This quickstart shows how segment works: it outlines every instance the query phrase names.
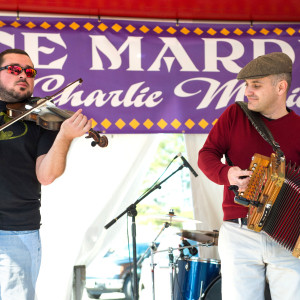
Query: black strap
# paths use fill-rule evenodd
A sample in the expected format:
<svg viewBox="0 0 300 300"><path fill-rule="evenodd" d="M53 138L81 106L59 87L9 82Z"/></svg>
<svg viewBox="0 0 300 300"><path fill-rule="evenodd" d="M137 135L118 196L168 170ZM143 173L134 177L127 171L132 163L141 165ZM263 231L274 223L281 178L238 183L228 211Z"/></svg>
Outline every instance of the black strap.
<svg viewBox="0 0 300 300"><path fill-rule="evenodd" d="M246 103L241 101L235 101L241 108L244 112L253 126L263 138L266 141L271 145L276 156L276 163L279 167L281 157L284 157L284 153L282 152L278 143L274 139L272 134L263 121L261 117L260 113L249 110ZM240 204L245 206L249 206L249 204L255 205L257 207L262 204L256 201L250 201L244 198L239 194L238 190L238 186L234 185L230 185L228 189L233 191L235 195L235 201ZM233 164L226 152L225 157L228 165L233 167Z"/></svg>
<svg viewBox="0 0 300 300"><path fill-rule="evenodd" d="M280 159L280 157L284 157L284 154L280 148L280 145L275 141L273 136L271 132L265 124L261 118L261 117L260 113L249 110L246 103L241 101L239 101L235 102L239 105L246 115L250 121L251 123L262 137L272 146L273 150L276 154L277 158Z"/></svg>

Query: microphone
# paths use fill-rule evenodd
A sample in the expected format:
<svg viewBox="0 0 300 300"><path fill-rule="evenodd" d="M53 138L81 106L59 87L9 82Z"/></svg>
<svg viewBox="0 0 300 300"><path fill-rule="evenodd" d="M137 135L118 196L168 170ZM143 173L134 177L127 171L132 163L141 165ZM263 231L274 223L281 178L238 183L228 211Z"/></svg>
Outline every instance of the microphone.
<svg viewBox="0 0 300 300"><path fill-rule="evenodd" d="M180 153L179 153L172 159L174 160L182 154Z"/></svg>
<svg viewBox="0 0 300 300"><path fill-rule="evenodd" d="M198 175L192 167L188 162L182 155L180 152L177 156L179 156L182 160L185 167L189 168L189 169L194 176L197 177Z"/></svg>

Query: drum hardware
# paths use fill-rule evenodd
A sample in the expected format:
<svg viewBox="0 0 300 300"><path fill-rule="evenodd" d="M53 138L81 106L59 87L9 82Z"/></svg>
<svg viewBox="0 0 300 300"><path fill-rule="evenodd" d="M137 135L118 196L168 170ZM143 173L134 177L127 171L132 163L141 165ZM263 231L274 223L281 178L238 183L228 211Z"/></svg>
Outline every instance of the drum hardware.
<svg viewBox="0 0 300 300"><path fill-rule="evenodd" d="M185 256L182 258L177 258L174 262L174 256L173 252L176 250L183 251L181 250L188 249L203 246L207 246L207 244L202 244L198 243L195 245L190 245L174 248L170 247L167 249L155 251L151 254L153 256L157 253L168 252L169 262L170 285L170 290L171 294L170 296L171 300L188 300L181 295L179 298L178 293L178 288L180 284L178 281L178 272L182 272L181 269L185 269L185 273L194 272L190 270L191 266L189 263L190 260L195 259L200 259L196 257ZM201 259L202 263L207 262L212 263L214 260L219 265L219 260L207 259ZM179 261L186 262L186 264L181 266L182 263L178 263ZM204 287L203 282L200 282L203 286L201 290L207 286L207 283ZM154 286L154 275L153 277L153 288ZM196 293L200 295L200 290ZM153 267L152 274L155 272ZM189 284L189 290L192 288ZM194 281L192 285L196 284ZM154 294L154 288L153 291Z"/></svg>
<svg viewBox="0 0 300 300"><path fill-rule="evenodd" d="M199 242L205 244L218 246L218 239L219 233L217 230L211 231L191 230L183 230L180 232L176 234L178 235L188 239Z"/></svg>
<svg viewBox="0 0 300 300"><path fill-rule="evenodd" d="M144 256L146 255L149 250L151 250L151 271L152 277L151 275L152 285L152 290L153 300L155 300L155 292L154 273L154 269L156 265L154 262L154 254L157 252L156 241L161 234L162 234L165 229L171 226L171 224L167 222L165 222L162 227L160 231L151 244L142 255L137 263L137 265L140 265L143 260Z"/></svg>
<svg viewBox="0 0 300 300"><path fill-rule="evenodd" d="M151 218L163 220L168 220L163 225L159 233L151 244L146 250L137 263L138 266L142 261L143 261L144 257L149 250L151 250L151 261L152 283L152 288L153 300L155 300L155 287L154 274L154 270L156 265L154 262L154 254L158 252L169 251L184 249L190 247L194 247L196 246L191 246L176 248L177 249L170 248L167 250L157 251L155 242L164 230L172 225L172 222L184 222L203 223L200 221L191 219L177 216L174 212L174 209L170 209L168 214L164 215L151 216L147 216L147 218ZM170 267L170 273L174 271L174 265L173 267L174 262L170 261L169 263ZM169 257L171 261L171 258L169 253Z"/></svg>
<svg viewBox="0 0 300 300"><path fill-rule="evenodd" d="M188 247L189 252L191 256L197 255L198 253L198 249L197 251L196 247L192 246L193 247ZM183 239L182 241L182 245L179 245L180 247L191 246L191 245L187 240ZM180 249L180 258L183 258L184 256L183 249Z"/></svg>
<svg viewBox="0 0 300 300"><path fill-rule="evenodd" d="M169 223L172 224L172 222L189 222L198 223L202 223L201 221L193 219L182 217L176 216L173 209L170 209L169 213L165 215L158 215L148 216L151 218L162 220L168 220Z"/></svg>
<svg viewBox="0 0 300 300"><path fill-rule="evenodd" d="M175 269L175 265L174 261L173 250L180 250L182 249L196 247L194 246L187 246L181 247L174 249L175 248L170 248L166 250L157 251L156 245L156 241L161 234L162 234L164 230L172 225L172 221L181 222L190 221L198 223L202 223L200 221L184 218L183 218L176 216L173 209L170 209L168 214L163 216L156 217L162 219L166 219L170 222L165 222L162 227L160 231L151 244L142 255L136 265L140 265L144 258L144 257L149 250L151 250L151 269L152 277L151 275L152 283L152 290L153 300L155 300L155 283L154 270L156 265L154 262L154 255L155 253L168 251L169 253L169 261L170 273L171 274L173 279L173 274Z"/></svg>
<svg viewBox="0 0 300 300"><path fill-rule="evenodd" d="M175 265L174 261L173 248L170 247L168 251L169 261L170 280L171 296L171 300L175 299L174 298L174 282L173 280L175 272Z"/></svg>
<svg viewBox="0 0 300 300"><path fill-rule="evenodd" d="M152 290L153 300L155 300L155 269L156 265L154 262L154 254L162 252L168 252L169 266L171 296L171 300L184 300L187 298L176 298L178 295L178 288L180 284L179 282L174 284L174 280L179 277L176 274L180 273L182 268L186 268L184 272L188 273L192 272L190 263L191 257L183 256L183 250L188 248L191 255L196 255L198 251L197 251L196 247L217 245L218 235L218 231L206 231L192 230L190 231L184 230L176 234L182 236L182 245L176 248L169 247L168 249L160 250L156 251L155 242L164 230L172 225L173 222L184 222L203 223L197 220L176 216L173 209L170 209L169 213L165 215L149 216L147 217L163 220L167 220L157 236L140 259L138 264L141 262L145 254L151 249L151 256ZM198 299L207 286L206 280L200 280L200 288L197 292L199 295ZM218 265L219 261L215 264L211 259L204 259L200 264L211 265ZM174 259L174 250L180 250L180 258ZM191 245L185 238L199 242L195 245ZM177 263L180 261L186 262L185 266L179 267L182 263Z"/></svg>
<svg viewBox="0 0 300 300"><path fill-rule="evenodd" d="M155 253L154 254L162 252L170 251L170 250L172 251L177 250L181 250L185 249L194 248L200 246L206 246L206 244L197 243L196 245L183 246L175 248L172 247L168 248L169 249L155 251Z"/></svg>
<svg viewBox="0 0 300 300"><path fill-rule="evenodd" d="M185 270L188 271L190 270L189 264L186 264L185 266Z"/></svg>

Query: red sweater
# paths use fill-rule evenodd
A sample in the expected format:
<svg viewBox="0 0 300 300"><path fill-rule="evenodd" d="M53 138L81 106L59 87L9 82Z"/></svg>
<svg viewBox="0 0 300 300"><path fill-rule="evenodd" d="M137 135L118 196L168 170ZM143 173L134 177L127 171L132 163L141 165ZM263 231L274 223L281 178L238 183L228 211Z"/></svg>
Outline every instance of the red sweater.
<svg viewBox="0 0 300 300"><path fill-rule="evenodd" d="M233 164L243 169L248 169L250 165L251 159L255 153L261 154L269 157L273 151L271 146L265 141L251 124L245 114L237 104L233 104L226 109L210 132L206 141L203 147L199 152L198 161L198 166L209 179L216 183L224 186L223 205L224 220L246 217L249 208L234 203L234 193L228 189L229 183L227 175L230 166L221 162L222 155L227 153ZM290 162L300 165L300 117L291 110L288 115L276 120L270 120L262 116L263 120L272 133L274 138L279 144L286 157L286 162Z"/></svg>

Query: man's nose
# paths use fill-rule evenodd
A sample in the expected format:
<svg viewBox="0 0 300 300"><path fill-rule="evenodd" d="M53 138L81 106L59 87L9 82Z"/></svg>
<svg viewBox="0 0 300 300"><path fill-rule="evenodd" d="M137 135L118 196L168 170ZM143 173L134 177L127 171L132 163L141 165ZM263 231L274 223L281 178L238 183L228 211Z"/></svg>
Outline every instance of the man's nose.
<svg viewBox="0 0 300 300"><path fill-rule="evenodd" d="M17 75L21 78L26 78L27 76L25 70L26 69L22 69L20 73L20 74ZM24 75L23 73L24 71Z"/></svg>
<svg viewBox="0 0 300 300"><path fill-rule="evenodd" d="M248 96L253 95L253 90L248 86L246 86L245 91L245 96Z"/></svg>

